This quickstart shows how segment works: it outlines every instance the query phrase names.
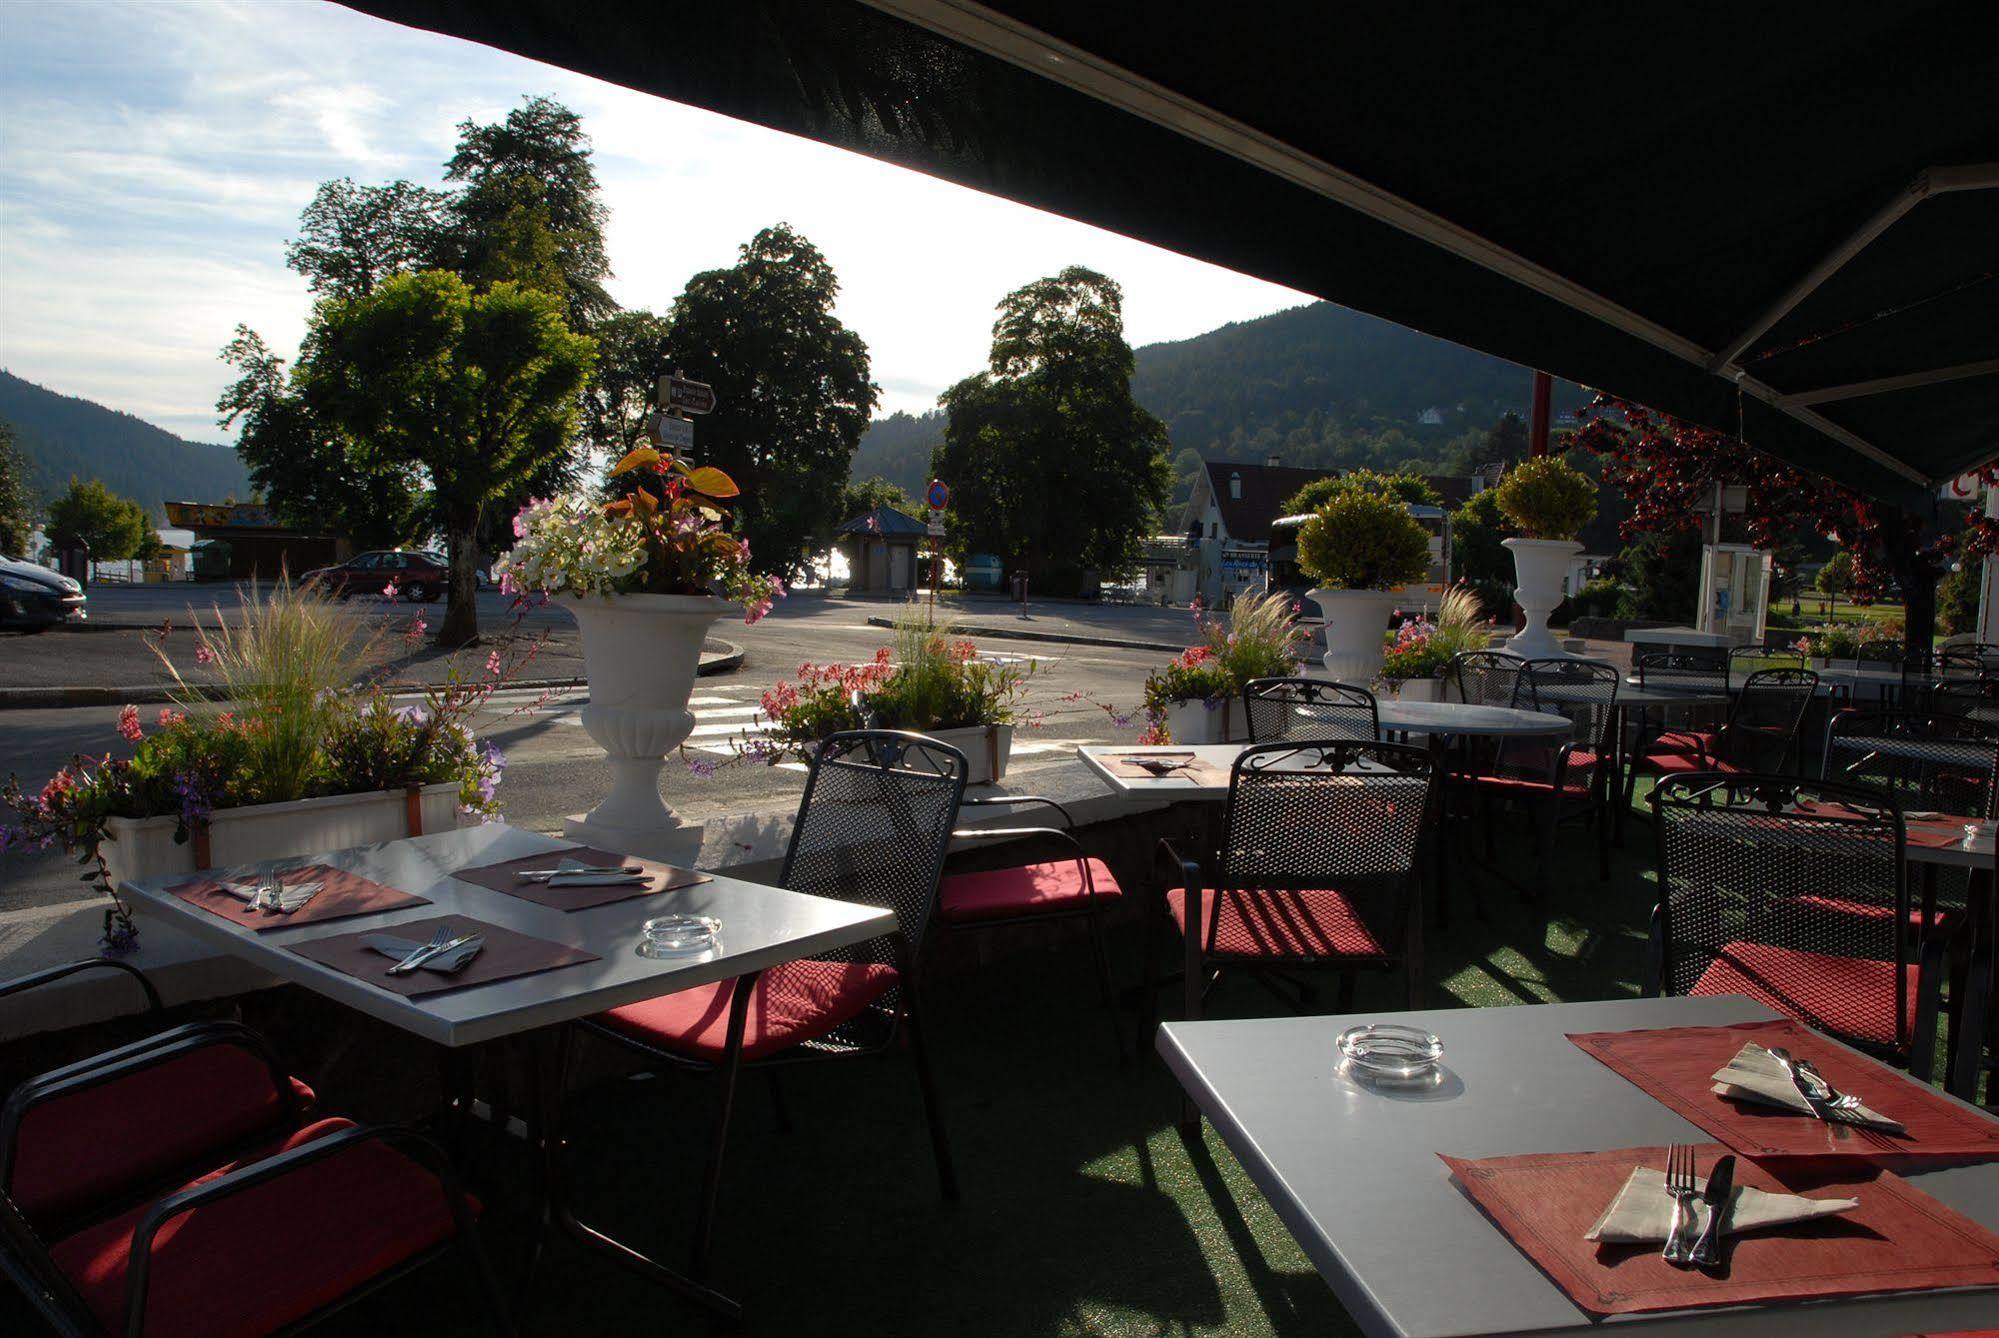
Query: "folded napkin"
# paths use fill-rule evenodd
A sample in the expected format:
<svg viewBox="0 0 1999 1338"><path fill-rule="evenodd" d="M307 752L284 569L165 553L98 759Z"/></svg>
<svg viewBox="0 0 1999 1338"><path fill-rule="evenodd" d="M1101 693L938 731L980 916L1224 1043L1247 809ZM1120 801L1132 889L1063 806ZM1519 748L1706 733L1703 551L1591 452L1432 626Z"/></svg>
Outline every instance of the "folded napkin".
<svg viewBox="0 0 1999 1338"><path fill-rule="evenodd" d="M1586 1240L1609 1243L1664 1244L1673 1220L1674 1201L1664 1187L1664 1170L1640 1166L1633 1170L1606 1211L1584 1236ZM1859 1206L1856 1198L1815 1198L1767 1192L1740 1184L1731 1193L1732 1209L1723 1234L1730 1236L1849 1212ZM1691 1201L1698 1232L1707 1229L1710 1207L1697 1196Z"/></svg>
<svg viewBox="0 0 1999 1338"><path fill-rule="evenodd" d="M1811 1105L1796 1089L1782 1063L1761 1046L1750 1043L1744 1045L1723 1069L1712 1075L1714 1092L1727 1098L1755 1102L1782 1108L1807 1116L1813 1115ZM1863 1105L1846 1112L1846 1116L1886 1132L1905 1132L1902 1124Z"/></svg>

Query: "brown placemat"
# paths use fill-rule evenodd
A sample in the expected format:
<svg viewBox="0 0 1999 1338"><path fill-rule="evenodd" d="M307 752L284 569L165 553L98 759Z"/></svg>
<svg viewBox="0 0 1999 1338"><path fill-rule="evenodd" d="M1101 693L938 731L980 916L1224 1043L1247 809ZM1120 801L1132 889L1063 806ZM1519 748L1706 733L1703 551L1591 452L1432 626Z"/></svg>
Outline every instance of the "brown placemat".
<svg viewBox="0 0 1999 1338"><path fill-rule="evenodd" d="M179 899L239 925L261 932L429 904L428 898L377 883L354 873L322 864L278 871L280 879L287 886L318 881L325 885L304 906L289 914L253 910L245 901L228 893L212 878L198 878L166 889ZM231 881L255 884L255 875Z"/></svg>
<svg viewBox="0 0 1999 1338"><path fill-rule="evenodd" d="M1909 845L1940 849L1962 846L1965 824L1982 823L1983 819L1968 817L1918 818L1905 815L1903 820L1905 840ZM1796 806L1798 812L1811 816L1822 815L1874 820L1878 815L1840 803L1802 800Z"/></svg>
<svg viewBox="0 0 1999 1338"><path fill-rule="evenodd" d="M529 975L598 959L595 953L519 933L468 917L447 916L398 923L381 929L326 937L290 946L292 952L405 997L417 997ZM449 975L420 969L407 975L389 976L392 959L365 946L362 939L375 933L388 933L418 943L428 942L440 925L449 925L453 936L476 932L485 938L484 950L460 971Z"/></svg>
<svg viewBox="0 0 1999 1338"><path fill-rule="evenodd" d="M563 911L577 911L712 881L709 874L588 847L573 848L522 857L514 860L455 871L453 877L498 892ZM593 865L639 864L648 877L645 885L551 887L544 883L520 882L515 875L519 870L554 867L563 858Z"/></svg>
<svg viewBox="0 0 1999 1338"><path fill-rule="evenodd" d="M1888 1171L1849 1164L1837 1177L1780 1177L1744 1158L1737 1158L1736 1183L1774 1192L1857 1198L1858 1208L1834 1217L1730 1237L1723 1244L1724 1269L1714 1274L1668 1265L1656 1244L1601 1244L1583 1239L1637 1166L1664 1167L1665 1149L1656 1147L1462 1160L1444 1156L1461 1186L1510 1240L1580 1307L1601 1315L1956 1287L1999 1286L1999 1237ZM1702 1174L1726 1149L1709 1143L1696 1149Z"/></svg>
<svg viewBox="0 0 1999 1338"><path fill-rule="evenodd" d="M1791 1019L1720 1026L1573 1034L1568 1038L1597 1060L1740 1154L1758 1158L1861 1158L1892 1162L1898 1159L1999 1159L1999 1123L1945 1094L1907 1082L1885 1066L1831 1042ZM1778 1045L1815 1064L1838 1091L1858 1093L1870 1108L1904 1125L1904 1133L1894 1134L1822 1122L1810 1116L1714 1094L1712 1077L1748 1042L1768 1048Z"/></svg>
<svg viewBox="0 0 1999 1338"><path fill-rule="evenodd" d="M1168 752L1138 752L1129 754L1105 753L1097 755L1106 769L1119 778L1137 780L1185 780L1196 786L1227 786L1231 780L1228 771L1194 758L1192 754ZM1170 772L1159 774L1137 764L1134 759L1143 757L1164 758L1177 761L1185 759L1185 764Z"/></svg>

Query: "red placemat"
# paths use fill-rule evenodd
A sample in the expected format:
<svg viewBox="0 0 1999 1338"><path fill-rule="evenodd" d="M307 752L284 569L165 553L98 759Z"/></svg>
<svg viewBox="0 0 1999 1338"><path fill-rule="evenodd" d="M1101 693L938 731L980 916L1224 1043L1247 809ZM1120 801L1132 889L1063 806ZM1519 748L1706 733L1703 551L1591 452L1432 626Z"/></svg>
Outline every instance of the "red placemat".
<svg viewBox="0 0 1999 1338"><path fill-rule="evenodd" d="M1230 780L1228 772L1209 763L1194 759L1190 753L1141 752L1129 754L1103 753L1098 758L1112 774L1121 778L1137 780L1160 780L1183 779L1200 786L1227 786ZM1170 772L1158 774L1136 763L1139 757L1177 761L1185 760L1185 764Z"/></svg>
<svg viewBox="0 0 1999 1338"><path fill-rule="evenodd" d="M1831 1042L1793 1020L1782 1020L1720 1026L1573 1034L1568 1038L1608 1067L1737 1152L1755 1158L1828 1157L1981 1159L1999 1157L1999 1123L1936 1090L1910 1083L1886 1067ZM1906 1126L1902 1135L1824 1123L1805 1115L1714 1094L1712 1077L1746 1044L1786 1047L1794 1056L1812 1061L1839 1091L1858 1093L1872 1109Z"/></svg>
<svg viewBox="0 0 1999 1338"><path fill-rule="evenodd" d="M1963 842L1965 824L1983 821L1972 817L1915 818L1904 816L1905 841L1911 845L1940 849L1960 846ZM1802 800L1796 805L1799 812L1809 815L1874 819L1876 815L1858 810L1844 804Z"/></svg>
<svg viewBox="0 0 1999 1338"><path fill-rule="evenodd" d="M1581 1308L1598 1315L1999 1284L1999 1237L1886 1170L1849 1166L1838 1178L1782 1179L1746 1159L1737 1159L1737 1183L1775 1192L1858 1198L1858 1208L1839 1216L1727 1238L1723 1269L1715 1275L1665 1264L1658 1245L1600 1244L1583 1239L1637 1165L1664 1167L1663 1147L1462 1160L1444 1156L1461 1186L1517 1247ZM1726 1149L1710 1144L1697 1150L1703 1174Z"/></svg>
<svg viewBox="0 0 1999 1338"><path fill-rule="evenodd" d="M261 932L428 904L428 898L392 888L350 872L321 864L279 871L279 877L287 886L320 881L323 888L298 910L285 914L253 910L245 901L223 890L214 879L200 878L168 888L178 899L242 926ZM233 881L255 883L255 876Z"/></svg>
<svg viewBox="0 0 1999 1338"><path fill-rule="evenodd" d="M529 975L598 959L597 954L519 933L467 917L449 916L397 923L384 929L325 937L290 946L290 951L406 997L417 997ZM399 977L386 974L393 960L365 946L362 940L376 932L387 933L418 943L428 942L439 926L448 926L454 936L477 932L485 938L484 950L455 975L419 970Z"/></svg>
<svg viewBox="0 0 1999 1338"><path fill-rule="evenodd" d="M454 877L492 890L564 911L576 911L711 881L709 874L587 847L575 848L522 857L514 860L455 871ZM551 887L545 883L521 882L516 875L521 870L554 867L560 859L573 859L581 863L602 866L638 864L648 876L645 885Z"/></svg>

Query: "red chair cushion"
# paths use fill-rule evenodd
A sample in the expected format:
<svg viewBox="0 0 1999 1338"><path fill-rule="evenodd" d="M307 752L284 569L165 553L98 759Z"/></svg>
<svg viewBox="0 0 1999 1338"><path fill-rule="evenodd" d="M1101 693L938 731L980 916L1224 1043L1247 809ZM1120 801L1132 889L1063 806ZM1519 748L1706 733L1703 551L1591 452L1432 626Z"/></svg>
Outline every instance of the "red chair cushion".
<svg viewBox="0 0 1999 1338"><path fill-rule="evenodd" d="M752 1060L824 1036L860 1014L897 983L895 968L877 963L828 962L807 959L772 967L758 978L746 1015L742 1057ZM682 991L608 1011L596 1020L645 1044L698 1059L720 1062L726 1052L728 1021L736 981L732 979Z"/></svg>
<svg viewBox="0 0 1999 1338"><path fill-rule="evenodd" d="M963 923L1078 910L1089 904L1089 890L1084 883L1083 864L1072 858L987 871L951 875L941 879L939 914L947 923ZM1086 860L1091 884L1099 901L1121 898L1121 889L1103 861L1092 858Z"/></svg>
<svg viewBox="0 0 1999 1338"><path fill-rule="evenodd" d="M1647 752L1670 753L1705 753L1712 755L1716 747L1717 731L1671 731L1659 735L1647 748Z"/></svg>
<svg viewBox="0 0 1999 1338"><path fill-rule="evenodd" d="M1721 760L1689 753L1647 753L1633 760L1637 770L1663 773L1685 773L1709 771L1732 774L1739 772L1739 768Z"/></svg>
<svg viewBox="0 0 1999 1338"><path fill-rule="evenodd" d="M454 1224L440 1184L429 1171L382 1143L363 1143L170 1219L153 1238L144 1331L149 1338L254 1338L294 1323L454 1234ZM77 1233L56 1245L50 1255L109 1333L125 1333L126 1289L133 1233L150 1204ZM272 1151L289 1150L352 1126L350 1121L329 1118L297 1131ZM206 1184L247 1161L218 1169L188 1185Z"/></svg>
<svg viewBox="0 0 1999 1338"><path fill-rule="evenodd" d="M1390 955L1342 892L1335 890L1294 890L1230 891L1219 896L1211 888L1202 895L1204 950L1212 956L1275 959L1332 959L1352 957L1378 958ZM1185 888L1174 888L1166 892L1167 911L1182 932L1186 932Z"/></svg>
<svg viewBox="0 0 1999 1338"><path fill-rule="evenodd" d="M154 1067L31 1108L21 1121L9 1194L29 1219L46 1222L76 1214L228 1154L233 1145L264 1131L279 1134L280 1100L264 1061L233 1044L215 1044L196 1049ZM305 1110L315 1099L311 1089L295 1078L289 1081Z"/></svg>
<svg viewBox="0 0 1999 1338"><path fill-rule="evenodd" d="M1818 1029L1887 1046L1898 1044L1894 1014L1895 962L1817 954L1773 945L1736 941L1725 946L1703 972L1689 992L1694 995L1744 995ZM1912 1035L1917 1002L1919 967L1910 964L1906 969L1905 1030Z"/></svg>
<svg viewBox="0 0 1999 1338"><path fill-rule="evenodd" d="M1834 915L1877 921L1892 918L1894 907L1877 903L1857 902L1838 897L1810 894L1793 898L1792 903L1799 907ZM1919 933L1924 927L1924 917L1920 904L1912 904L1909 914L1909 925ZM1935 910L1929 918L1931 928L1941 928L1949 921L1950 913L1948 908Z"/></svg>

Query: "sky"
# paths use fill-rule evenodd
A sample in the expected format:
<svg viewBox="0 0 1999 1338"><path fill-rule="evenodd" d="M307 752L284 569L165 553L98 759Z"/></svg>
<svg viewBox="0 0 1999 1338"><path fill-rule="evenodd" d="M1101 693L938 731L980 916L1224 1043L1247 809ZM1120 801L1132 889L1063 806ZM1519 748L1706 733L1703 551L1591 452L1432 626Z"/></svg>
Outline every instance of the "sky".
<svg viewBox="0 0 1999 1338"><path fill-rule="evenodd" d="M665 311L693 273L727 265L757 229L786 220L825 252L842 284L836 313L869 344L883 412L928 410L945 387L984 366L996 302L1009 290L1073 263L1099 269L1124 285L1127 339L1134 345L1183 338L1310 300L1295 292L917 173L467 43L387 23L316 0L154 0L150 3L0 2L0 367L62 393L93 399L195 440L224 441L212 407L230 372L215 355L242 322L287 356L294 353L311 305L303 280L283 266L283 248L319 181L341 177L438 185L461 120L496 121L528 94L549 94L578 111L591 138L609 222L612 295L623 305Z"/></svg>

